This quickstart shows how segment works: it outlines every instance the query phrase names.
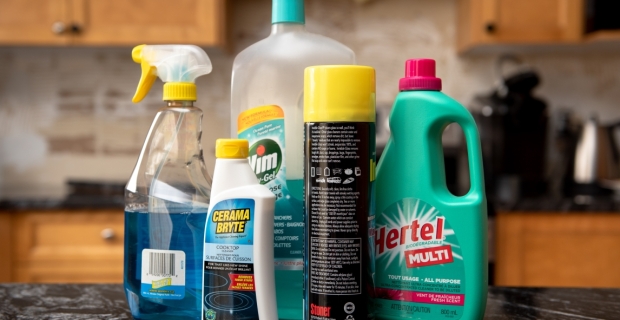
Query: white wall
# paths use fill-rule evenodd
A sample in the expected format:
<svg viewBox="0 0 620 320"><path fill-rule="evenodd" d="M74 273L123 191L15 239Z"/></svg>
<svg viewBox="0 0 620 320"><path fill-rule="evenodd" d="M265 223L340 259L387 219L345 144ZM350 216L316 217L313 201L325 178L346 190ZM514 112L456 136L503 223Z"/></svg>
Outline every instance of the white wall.
<svg viewBox="0 0 620 320"><path fill-rule="evenodd" d="M0 196L29 195L62 195L65 180L69 178L98 180L125 181L130 173L155 111L161 104L161 84L156 84L148 98L136 106L130 102L139 77L140 67L131 61L131 48L80 48L2 47L0 51L0 179ZM351 47L357 54L358 63L375 67L377 71L377 101L379 105L390 105L398 91L398 80L403 74L404 61L409 58L422 57L435 58L438 63L438 75L444 80L444 92L468 106L475 95L488 92L495 83L493 68L497 54L460 57L455 52L456 0L373 0L366 4L358 4L352 0L306 0L307 21L308 29L336 39ZM521 55L525 60L540 71L543 81L536 93L547 101L552 110L562 107L572 109L583 118L595 111L605 120L620 119L620 56L619 52L599 51L552 50L548 52ZM213 73L198 80L199 105L205 113L203 138L208 169L212 171L215 138L227 136L230 74L234 54L268 35L270 28L270 0L232 0L231 38L234 46L233 54L212 48L206 49L214 63Z"/></svg>

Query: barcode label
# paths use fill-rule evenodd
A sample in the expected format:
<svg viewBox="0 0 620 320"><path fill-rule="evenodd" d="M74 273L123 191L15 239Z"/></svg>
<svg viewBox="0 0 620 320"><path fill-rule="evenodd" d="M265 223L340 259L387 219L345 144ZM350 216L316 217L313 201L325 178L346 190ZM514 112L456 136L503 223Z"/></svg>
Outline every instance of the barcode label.
<svg viewBox="0 0 620 320"><path fill-rule="evenodd" d="M185 252L178 250L164 250L142 249L141 287L142 295L146 297L169 299L180 299L184 297L184 293L186 270L186 257Z"/></svg>
<svg viewBox="0 0 620 320"><path fill-rule="evenodd" d="M149 252L149 273L154 276L168 277L176 275L175 270L175 254L173 253Z"/></svg>

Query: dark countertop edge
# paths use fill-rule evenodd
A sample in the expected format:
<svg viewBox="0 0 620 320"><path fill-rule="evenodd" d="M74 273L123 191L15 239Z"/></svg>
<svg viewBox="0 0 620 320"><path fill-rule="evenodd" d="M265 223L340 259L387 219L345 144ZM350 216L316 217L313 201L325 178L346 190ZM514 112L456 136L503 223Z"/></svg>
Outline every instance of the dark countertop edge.
<svg viewBox="0 0 620 320"><path fill-rule="evenodd" d="M69 210L104 209L124 209L124 197L96 197L73 197L62 199L14 199L8 200L6 199L0 200L0 211L23 211L38 210L42 211L55 210Z"/></svg>

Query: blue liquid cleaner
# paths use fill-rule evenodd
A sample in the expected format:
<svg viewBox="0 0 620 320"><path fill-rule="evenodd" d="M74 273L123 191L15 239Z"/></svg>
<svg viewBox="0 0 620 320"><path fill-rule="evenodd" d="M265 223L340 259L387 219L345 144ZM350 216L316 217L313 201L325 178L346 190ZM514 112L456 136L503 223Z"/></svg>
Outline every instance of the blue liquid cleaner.
<svg viewBox="0 0 620 320"><path fill-rule="evenodd" d="M276 288L276 295L278 311L278 316L280 320L293 320L302 319L303 313L303 270L275 270Z"/></svg>
<svg viewBox="0 0 620 320"><path fill-rule="evenodd" d="M303 286L304 280L303 269L295 270L281 270L275 269L276 289L276 295L278 311L278 316L280 320L301 320L303 315ZM283 215L292 214L294 221L303 222L303 179L296 179L294 180L286 180L287 187L292 197L288 202L287 206L281 206L279 202L284 201L279 199L276 205L276 215ZM304 227L286 230L286 235L293 235L298 236L303 240L304 232ZM296 255L298 259L303 259L303 252ZM293 213L285 212L290 210Z"/></svg>
<svg viewBox="0 0 620 320"><path fill-rule="evenodd" d="M204 230L207 213L190 213L189 211L175 210L177 212L166 214L153 214L125 211L125 248L124 262L125 266L124 287L132 314L135 319L199 320L201 319L202 270ZM144 297L141 293L142 263L142 249L181 250L185 253L186 258L185 277L185 295L181 300Z"/></svg>

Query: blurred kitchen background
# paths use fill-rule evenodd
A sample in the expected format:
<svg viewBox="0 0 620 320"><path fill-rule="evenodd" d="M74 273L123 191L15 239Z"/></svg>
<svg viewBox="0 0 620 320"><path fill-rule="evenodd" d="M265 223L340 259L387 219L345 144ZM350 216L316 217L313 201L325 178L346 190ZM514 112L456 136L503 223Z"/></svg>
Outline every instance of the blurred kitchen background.
<svg viewBox="0 0 620 320"><path fill-rule="evenodd" d="M373 66L377 71L378 152L389 136L386 118L396 95L405 60L416 57L436 58L438 75L443 81L443 91L469 108L477 120L483 146L489 207L489 242L490 282L497 285L620 287L620 251L612 249L620 245L620 203L613 190L620 190L619 136L616 130L620 117L620 3L607 0L306 0L307 29L340 41L355 51L358 64ZM131 172L155 112L161 105L161 86L155 85L145 100L137 105L130 103L140 75L140 67L131 60L131 47L143 43L192 43L204 47L214 63L213 73L198 80L198 106L204 110L203 143L208 172L213 172L215 139L229 135L230 75L235 54L270 34L271 0L0 0L0 258L0 281L51 282L122 282L123 186ZM467 161L459 127L451 125L444 134L447 185L456 195L468 190Z"/></svg>

